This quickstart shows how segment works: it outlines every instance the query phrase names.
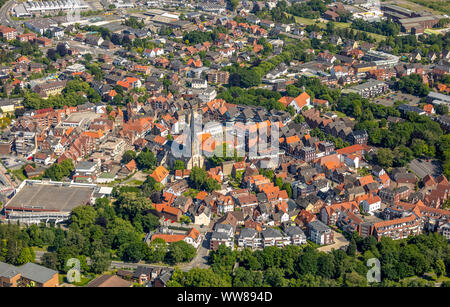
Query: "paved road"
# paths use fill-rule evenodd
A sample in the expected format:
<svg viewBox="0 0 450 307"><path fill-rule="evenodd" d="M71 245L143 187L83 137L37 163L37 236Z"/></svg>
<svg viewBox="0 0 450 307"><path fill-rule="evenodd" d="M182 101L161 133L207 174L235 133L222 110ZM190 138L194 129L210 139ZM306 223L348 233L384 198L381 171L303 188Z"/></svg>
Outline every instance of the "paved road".
<svg viewBox="0 0 450 307"><path fill-rule="evenodd" d="M210 234L208 234L207 238L203 240L201 245L197 251L195 258L189 263L185 264L180 264L176 266L163 265L147 264L142 261L137 263L133 263L118 261L112 261L110 267L110 268L123 269L135 269L139 266L156 267L168 267L173 268L177 267L186 272L193 268L209 268L208 262L209 244L209 238ZM35 262L40 263L42 256L45 252L41 251L35 251ZM86 261L89 266L90 264L90 259L87 257Z"/></svg>
<svg viewBox="0 0 450 307"><path fill-rule="evenodd" d="M21 26L22 22L12 20L9 14L10 11L16 3L15 0L13 0L4 4L0 9L0 18L1 22L0 23L6 26L12 27L17 29L16 30L19 32L23 32L22 28Z"/></svg>
<svg viewBox="0 0 450 307"><path fill-rule="evenodd" d="M196 256L191 262L187 264L183 264L179 266L182 271L188 271L193 268L209 268L208 260L209 248L209 242L211 234L212 233L207 233L204 238L200 247L198 248Z"/></svg>

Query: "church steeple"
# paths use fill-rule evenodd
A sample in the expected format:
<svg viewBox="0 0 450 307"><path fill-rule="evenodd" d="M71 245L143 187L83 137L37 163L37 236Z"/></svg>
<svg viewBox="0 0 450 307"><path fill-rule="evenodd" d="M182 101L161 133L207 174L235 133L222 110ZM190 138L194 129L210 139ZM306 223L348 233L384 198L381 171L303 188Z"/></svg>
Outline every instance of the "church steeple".
<svg viewBox="0 0 450 307"><path fill-rule="evenodd" d="M190 166L192 167L196 166L199 167L203 167L204 162L204 158L201 154L199 138L199 134L201 133L202 128L201 115L199 117L196 109L192 108L191 111L190 118L191 148Z"/></svg>

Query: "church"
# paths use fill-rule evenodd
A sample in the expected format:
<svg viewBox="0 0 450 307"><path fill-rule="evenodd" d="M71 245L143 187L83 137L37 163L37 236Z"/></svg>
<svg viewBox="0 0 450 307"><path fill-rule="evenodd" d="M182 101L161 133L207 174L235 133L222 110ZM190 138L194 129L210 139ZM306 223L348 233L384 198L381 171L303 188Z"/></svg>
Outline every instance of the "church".
<svg viewBox="0 0 450 307"><path fill-rule="evenodd" d="M184 162L186 169L190 170L194 167L198 167L203 168L204 166L205 158L202 154L201 145L199 140L202 132L202 125L201 116L198 115L197 110L192 109L190 113L186 114L186 123L189 123L189 129L185 129L184 133L179 136L174 140L170 150L169 151L169 156L167 160L168 164L172 167L176 160L180 160ZM177 144L179 146L177 149Z"/></svg>

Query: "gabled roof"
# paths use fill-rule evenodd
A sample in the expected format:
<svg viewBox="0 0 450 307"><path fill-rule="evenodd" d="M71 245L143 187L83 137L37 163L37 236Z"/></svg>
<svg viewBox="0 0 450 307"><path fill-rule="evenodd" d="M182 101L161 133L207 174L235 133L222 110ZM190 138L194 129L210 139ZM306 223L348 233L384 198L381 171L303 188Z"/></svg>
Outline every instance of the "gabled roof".
<svg viewBox="0 0 450 307"><path fill-rule="evenodd" d="M154 178L157 182L161 183L169 174L169 171L163 166L158 166L150 176Z"/></svg>
<svg viewBox="0 0 450 307"><path fill-rule="evenodd" d="M295 102L300 109L307 105L307 100L311 98L310 97L306 92L303 92L295 98L294 99Z"/></svg>

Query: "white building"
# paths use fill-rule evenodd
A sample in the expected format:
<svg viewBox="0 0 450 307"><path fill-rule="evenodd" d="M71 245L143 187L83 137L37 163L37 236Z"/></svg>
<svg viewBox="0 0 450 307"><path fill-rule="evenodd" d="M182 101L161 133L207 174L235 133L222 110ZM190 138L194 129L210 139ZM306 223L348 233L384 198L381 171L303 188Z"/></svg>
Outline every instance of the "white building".
<svg viewBox="0 0 450 307"><path fill-rule="evenodd" d="M366 212L369 213L371 213L381 208L381 199L379 196L375 196L361 202L362 209Z"/></svg>

